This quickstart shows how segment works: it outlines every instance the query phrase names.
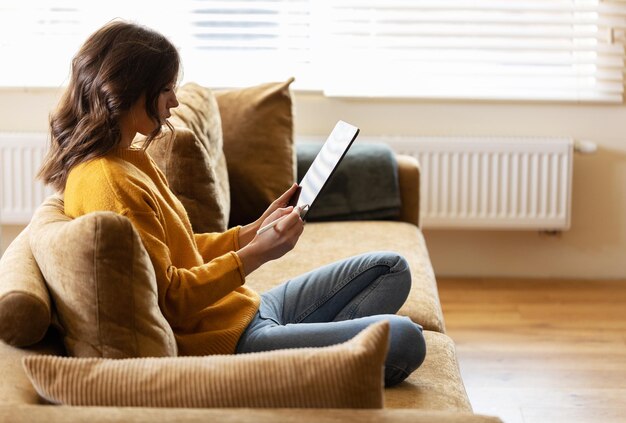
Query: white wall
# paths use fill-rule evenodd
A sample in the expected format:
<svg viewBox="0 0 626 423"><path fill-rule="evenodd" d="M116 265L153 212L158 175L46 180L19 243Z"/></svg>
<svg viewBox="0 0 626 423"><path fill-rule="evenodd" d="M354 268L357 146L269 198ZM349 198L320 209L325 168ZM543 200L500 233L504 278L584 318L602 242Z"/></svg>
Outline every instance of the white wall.
<svg viewBox="0 0 626 423"><path fill-rule="evenodd" d="M364 136L409 136L413 135L452 136L490 135L501 136L571 136L577 139L588 139L597 143L600 149L594 156L576 155L574 167L572 229L554 237L535 232L426 230L425 234L436 273L441 276L486 276L626 279L626 106L530 103L425 101L360 99L328 99L317 93L295 93L297 135L325 136L339 118L352 122L360 126ZM59 90L17 90L0 90L0 131L46 131L48 112L56 105ZM2 232L4 245L21 228L5 227Z"/></svg>
<svg viewBox="0 0 626 423"><path fill-rule="evenodd" d="M587 278L615 278L626 279L626 106L559 104L521 104L486 102L453 102L326 99L318 95L297 95L297 132L307 134L324 134L339 116L362 127L362 135L424 135L567 136L595 141L599 146L599 151L593 156L576 155L574 167L572 229L557 236L551 237L534 232L484 231L446 231L426 230L425 235L437 275Z"/></svg>

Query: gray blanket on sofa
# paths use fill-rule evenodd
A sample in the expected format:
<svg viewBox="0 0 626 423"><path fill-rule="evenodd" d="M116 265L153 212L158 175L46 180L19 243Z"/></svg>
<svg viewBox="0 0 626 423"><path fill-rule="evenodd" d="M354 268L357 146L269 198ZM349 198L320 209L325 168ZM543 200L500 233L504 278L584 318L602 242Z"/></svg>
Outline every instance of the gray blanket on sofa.
<svg viewBox="0 0 626 423"><path fill-rule="evenodd" d="M365 220L392 219L398 217L401 204L395 155L387 145L375 143L361 143L355 142L350 149L318 197L306 218L309 221L338 220ZM300 182L323 145L320 143L301 142L296 144L297 152L298 180Z"/></svg>

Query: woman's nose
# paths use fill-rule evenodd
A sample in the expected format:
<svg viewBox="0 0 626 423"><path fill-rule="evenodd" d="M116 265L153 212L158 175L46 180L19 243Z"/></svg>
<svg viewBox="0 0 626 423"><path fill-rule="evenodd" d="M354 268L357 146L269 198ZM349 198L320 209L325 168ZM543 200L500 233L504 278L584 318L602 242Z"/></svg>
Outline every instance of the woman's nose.
<svg viewBox="0 0 626 423"><path fill-rule="evenodd" d="M177 97L175 93L172 93L172 96L170 100L170 108L174 108L178 107L179 103L177 99Z"/></svg>

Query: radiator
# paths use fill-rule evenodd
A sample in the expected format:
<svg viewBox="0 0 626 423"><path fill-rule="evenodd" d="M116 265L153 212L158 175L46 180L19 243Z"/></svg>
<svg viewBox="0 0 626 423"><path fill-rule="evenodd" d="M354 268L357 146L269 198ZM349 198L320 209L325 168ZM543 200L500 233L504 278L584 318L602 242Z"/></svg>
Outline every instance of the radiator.
<svg viewBox="0 0 626 423"><path fill-rule="evenodd" d="M40 167L46 150L46 133L0 133L0 223L4 224L23 225L27 224L30 220L34 211L48 195L52 194L53 190L45 187L43 183L34 179Z"/></svg>
<svg viewBox="0 0 626 423"><path fill-rule="evenodd" d="M565 230L570 227L573 150L574 144L571 139L555 138L441 138L434 137L382 138L361 137L356 142L387 142L396 152L417 157L421 167L421 223L424 228ZM53 191L34 179L46 150L46 133L21 134L0 133L0 222L4 224L27 224L35 209ZM314 141L320 138L303 137L298 140Z"/></svg>
<svg viewBox="0 0 626 423"><path fill-rule="evenodd" d="M574 144L573 139L559 138L477 138L419 137L385 140L396 152L411 155L419 161L421 169L421 223L424 228L540 230L554 231L565 230L570 227L572 181L572 168Z"/></svg>

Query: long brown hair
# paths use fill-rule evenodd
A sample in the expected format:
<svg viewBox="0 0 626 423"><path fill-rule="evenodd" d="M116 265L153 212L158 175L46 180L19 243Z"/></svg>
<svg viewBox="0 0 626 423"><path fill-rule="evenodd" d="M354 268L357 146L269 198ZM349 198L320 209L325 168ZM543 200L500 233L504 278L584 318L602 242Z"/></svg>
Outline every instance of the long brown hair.
<svg viewBox="0 0 626 423"><path fill-rule="evenodd" d="M158 98L161 90L177 79L180 67L180 59L177 50L163 35L142 26L122 21L113 21L100 29L89 37L72 60L70 80L57 108L50 116L50 148L38 175L46 184L51 184L57 191L64 191L67 177L73 166L91 159L103 156L119 146L121 140L120 117L145 93L147 115L159 123ZM145 138L144 148L161 133L161 124Z"/></svg>

